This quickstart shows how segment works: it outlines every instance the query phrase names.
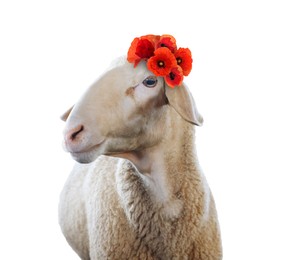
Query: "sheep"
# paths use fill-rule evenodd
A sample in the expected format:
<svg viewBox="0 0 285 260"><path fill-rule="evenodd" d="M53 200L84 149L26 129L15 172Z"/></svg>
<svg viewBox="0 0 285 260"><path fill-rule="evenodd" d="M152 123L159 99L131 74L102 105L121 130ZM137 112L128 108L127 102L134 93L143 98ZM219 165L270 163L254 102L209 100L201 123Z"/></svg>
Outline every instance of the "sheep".
<svg viewBox="0 0 285 260"><path fill-rule="evenodd" d="M76 163L68 178L61 194L59 206L59 223L66 240L81 259L190 259L201 260L222 259L221 235L213 196L199 165L195 145L195 125L201 126L203 120L197 110L194 100L185 83L176 88L169 87L163 77L157 77L148 69L145 62L141 61L135 68L123 57L108 70L89 88L78 102L61 117L66 122L63 145L66 151L70 153Z"/></svg>

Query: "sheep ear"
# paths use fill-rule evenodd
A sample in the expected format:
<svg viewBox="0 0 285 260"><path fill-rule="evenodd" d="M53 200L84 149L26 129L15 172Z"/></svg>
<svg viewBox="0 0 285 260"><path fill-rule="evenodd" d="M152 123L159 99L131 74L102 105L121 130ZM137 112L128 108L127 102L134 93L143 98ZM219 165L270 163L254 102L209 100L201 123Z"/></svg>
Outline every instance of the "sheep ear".
<svg viewBox="0 0 285 260"><path fill-rule="evenodd" d="M68 117L74 106L73 106L70 108L62 115L60 117L61 120L66 121Z"/></svg>
<svg viewBox="0 0 285 260"><path fill-rule="evenodd" d="M182 85L178 87L172 88L166 85L166 89L165 92L170 106L172 106L181 117L185 120L189 122L198 126L201 126L203 123L203 119L201 115L199 114L194 101L193 97L190 92L186 86L186 85L182 84Z"/></svg>

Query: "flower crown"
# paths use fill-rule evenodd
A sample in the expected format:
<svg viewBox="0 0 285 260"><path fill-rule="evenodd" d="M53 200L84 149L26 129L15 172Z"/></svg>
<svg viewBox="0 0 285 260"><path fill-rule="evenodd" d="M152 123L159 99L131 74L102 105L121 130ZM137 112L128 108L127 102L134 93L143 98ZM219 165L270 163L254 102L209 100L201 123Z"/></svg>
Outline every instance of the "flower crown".
<svg viewBox="0 0 285 260"><path fill-rule="evenodd" d="M133 40L130 47L128 51L127 59L130 63L134 63L135 68L141 60L145 60L147 63L147 68L157 76L162 76L165 80L168 85L173 88L182 84L183 77L189 75L192 68L192 58L191 51L187 48L177 48L176 41L174 37L170 35L144 35L146 36L137 37Z"/></svg>

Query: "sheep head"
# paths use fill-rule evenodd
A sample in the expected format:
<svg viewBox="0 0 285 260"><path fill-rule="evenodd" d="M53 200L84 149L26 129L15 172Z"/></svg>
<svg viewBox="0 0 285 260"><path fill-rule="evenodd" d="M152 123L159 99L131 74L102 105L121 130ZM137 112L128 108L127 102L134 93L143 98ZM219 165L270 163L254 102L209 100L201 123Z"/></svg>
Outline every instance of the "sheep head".
<svg viewBox="0 0 285 260"><path fill-rule="evenodd" d="M147 69L145 62L141 62L135 67L126 61L118 63L105 73L91 86L77 103L61 117L66 123L64 134L64 147L66 151L70 152L73 158L80 163L88 163L93 161L100 155L116 155L138 150L153 146L162 140L164 131L166 131L167 111L169 106L173 107L180 116L188 122L197 125L202 125L202 118L198 113L193 99L185 85L173 88L168 87L162 77L157 77Z"/></svg>

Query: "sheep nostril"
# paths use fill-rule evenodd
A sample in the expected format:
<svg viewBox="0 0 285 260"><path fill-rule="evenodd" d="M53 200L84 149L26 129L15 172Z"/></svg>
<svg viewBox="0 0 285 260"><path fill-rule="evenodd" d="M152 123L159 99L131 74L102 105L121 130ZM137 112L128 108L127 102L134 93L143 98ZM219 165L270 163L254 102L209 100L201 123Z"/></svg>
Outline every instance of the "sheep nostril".
<svg viewBox="0 0 285 260"><path fill-rule="evenodd" d="M84 129L83 125L79 126L76 130L75 128L73 132L70 136L70 138L72 141L75 140L79 133L83 131Z"/></svg>

